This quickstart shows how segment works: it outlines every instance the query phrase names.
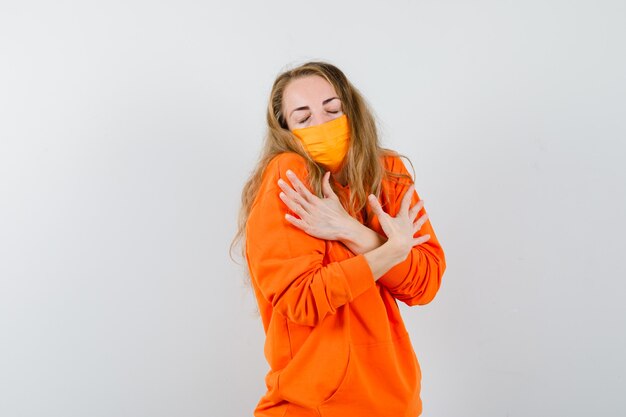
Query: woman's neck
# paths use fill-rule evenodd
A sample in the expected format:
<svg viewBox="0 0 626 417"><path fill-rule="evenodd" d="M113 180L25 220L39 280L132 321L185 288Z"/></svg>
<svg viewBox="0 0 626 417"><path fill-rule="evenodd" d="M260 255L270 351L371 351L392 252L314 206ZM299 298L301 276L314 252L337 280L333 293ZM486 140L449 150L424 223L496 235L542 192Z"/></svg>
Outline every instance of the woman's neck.
<svg viewBox="0 0 626 417"><path fill-rule="evenodd" d="M340 171L334 174L331 174L336 182L340 184L340 185L344 187L347 185L347 181L346 174L344 169L341 169Z"/></svg>

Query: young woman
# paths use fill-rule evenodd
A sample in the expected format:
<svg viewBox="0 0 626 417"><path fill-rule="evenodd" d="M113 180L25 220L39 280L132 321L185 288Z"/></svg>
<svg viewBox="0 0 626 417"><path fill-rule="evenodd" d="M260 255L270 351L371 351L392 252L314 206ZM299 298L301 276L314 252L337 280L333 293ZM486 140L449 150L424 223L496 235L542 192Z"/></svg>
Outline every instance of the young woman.
<svg viewBox="0 0 626 417"><path fill-rule="evenodd" d="M273 85L267 113L268 131L258 164L243 189L238 233L232 243L244 236L242 254L245 258L266 335L264 350L270 369L265 378L267 390L254 409L255 417L349 417L413 417L422 414L420 394L421 371L396 300L411 306L429 303L438 291L446 265L443 252L409 174L398 153L380 146L374 119L363 97L338 68L326 62L309 62L278 75Z"/></svg>

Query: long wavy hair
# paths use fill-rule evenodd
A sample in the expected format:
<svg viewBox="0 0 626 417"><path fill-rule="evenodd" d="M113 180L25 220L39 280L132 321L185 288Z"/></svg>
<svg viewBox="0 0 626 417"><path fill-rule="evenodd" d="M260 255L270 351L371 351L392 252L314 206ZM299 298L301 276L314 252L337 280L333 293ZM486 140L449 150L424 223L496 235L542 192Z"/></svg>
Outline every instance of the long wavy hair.
<svg viewBox="0 0 626 417"><path fill-rule="evenodd" d="M292 152L301 155L306 161L308 169L308 178L301 180L310 186L312 193L323 199L322 180L325 170L308 155L301 142L288 128L283 111L283 94L288 84L293 80L309 76L321 76L333 86L342 103L343 113L347 115L351 130L351 140L344 167L350 191L349 202L342 189L336 187L331 175L330 185L340 199L347 212L353 215L361 210L365 224L372 214L366 198L371 192L380 198L381 184L384 177L406 178L412 184L413 178L404 174L391 172L385 169L383 157L387 155L406 157L415 173L409 158L390 149L381 147L373 113L363 96L349 81L342 71L328 62L311 61L280 73L274 81L271 91L266 115L267 129L260 155L241 193L241 205L239 210L237 231L231 243L229 252L232 260L232 250L237 242L242 241L241 256L245 260L245 226L260 185L265 168L274 157L283 152ZM246 267L246 274L249 279L249 272Z"/></svg>

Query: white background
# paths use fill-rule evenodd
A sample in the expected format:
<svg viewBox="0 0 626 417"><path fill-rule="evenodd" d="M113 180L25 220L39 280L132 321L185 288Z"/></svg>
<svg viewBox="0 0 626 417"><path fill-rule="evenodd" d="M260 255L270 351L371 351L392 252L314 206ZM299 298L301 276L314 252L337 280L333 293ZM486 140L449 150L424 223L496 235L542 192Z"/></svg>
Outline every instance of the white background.
<svg viewBox="0 0 626 417"><path fill-rule="evenodd" d="M416 167L416 184L447 257L448 266L440 292L430 305L401 308L423 371L424 417L623 416L626 408L626 315L625 298L626 130L626 5L623 1L529 0L341 2L79 1L32 2L3 0L0 4L0 414L4 417L152 417L249 416L264 391L263 331L252 292L243 285L243 269L228 257L242 187L258 155L265 128L265 112L271 85L278 72L311 59L327 60L341 68L371 104L378 120L383 144L409 156Z"/></svg>

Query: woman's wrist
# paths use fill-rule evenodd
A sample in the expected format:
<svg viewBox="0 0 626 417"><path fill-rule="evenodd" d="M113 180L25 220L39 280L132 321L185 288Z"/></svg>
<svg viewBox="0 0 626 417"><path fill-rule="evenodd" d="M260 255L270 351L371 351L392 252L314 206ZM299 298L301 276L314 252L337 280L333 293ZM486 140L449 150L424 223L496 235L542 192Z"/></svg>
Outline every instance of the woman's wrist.
<svg viewBox="0 0 626 417"><path fill-rule="evenodd" d="M365 253L379 247L387 241L387 238L370 229L355 219L353 217L352 219L338 236L338 240L345 244L353 253L358 254Z"/></svg>
<svg viewBox="0 0 626 417"><path fill-rule="evenodd" d="M393 240L394 239L389 239L385 244L388 248L390 255L394 261L394 266L399 263L403 262L406 259L410 252L411 248L406 246L407 245L400 244Z"/></svg>

